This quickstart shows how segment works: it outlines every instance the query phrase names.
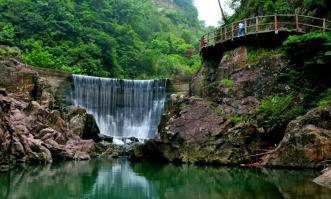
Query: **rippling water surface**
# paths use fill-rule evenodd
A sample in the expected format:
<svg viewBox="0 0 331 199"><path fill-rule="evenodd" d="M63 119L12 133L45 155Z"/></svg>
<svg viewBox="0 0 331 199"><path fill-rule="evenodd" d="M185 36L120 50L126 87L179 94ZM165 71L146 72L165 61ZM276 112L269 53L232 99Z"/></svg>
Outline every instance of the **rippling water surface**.
<svg viewBox="0 0 331 199"><path fill-rule="evenodd" d="M177 166L170 164L166 165L146 163L131 163L124 159L116 159L114 160L94 160L86 162L66 162L57 164L42 166L28 166L15 169L8 173L4 173L0 174L0 198L23 198L34 199L57 198L61 199L66 198L88 198L135 199L145 198L194 199L200 198L205 199L210 198L221 199L270 199L283 198L290 199L295 198L302 199L329 199L331 195L331 190L315 185L311 180L319 174L313 171L270 170L266 169L259 170L223 167L203 167L185 165Z"/></svg>

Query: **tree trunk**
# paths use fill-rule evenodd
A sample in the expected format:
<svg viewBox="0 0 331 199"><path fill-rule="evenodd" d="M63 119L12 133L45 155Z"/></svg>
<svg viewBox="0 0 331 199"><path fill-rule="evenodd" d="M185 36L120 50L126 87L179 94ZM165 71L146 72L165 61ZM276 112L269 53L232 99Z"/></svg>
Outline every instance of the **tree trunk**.
<svg viewBox="0 0 331 199"><path fill-rule="evenodd" d="M223 20L225 23L228 23L228 21L227 17L226 17L223 9L221 4L220 0L218 0L219 5L221 12Z"/></svg>

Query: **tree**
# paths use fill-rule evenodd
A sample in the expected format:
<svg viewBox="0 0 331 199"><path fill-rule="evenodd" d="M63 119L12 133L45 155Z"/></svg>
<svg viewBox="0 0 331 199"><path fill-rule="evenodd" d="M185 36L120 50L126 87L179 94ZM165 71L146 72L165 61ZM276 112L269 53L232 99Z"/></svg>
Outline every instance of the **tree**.
<svg viewBox="0 0 331 199"><path fill-rule="evenodd" d="M194 49L193 53L197 53L198 39L202 33L202 28L197 18L197 11L193 5L192 0L175 0L175 9L164 8L160 9L152 0L84 0L80 1L72 0L62 1L54 0L46 1L18 0L14 1L8 0L0 0L0 43L10 45L14 45L22 49L25 61L29 64L83 74L123 78L155 77L158 60L164 56L176 54L183 58L188 49ZM179 68L184 69L190 65L190 60L184 58L185 62L180 64Z"/></svg>
<svg viewBox="0 0 331 199"><path fill-rule="evenodd" d="M225 14L221 4L220 0L218 0L218 2L221 12L223 21L226 23L228 23L228 20Z"/></svg>

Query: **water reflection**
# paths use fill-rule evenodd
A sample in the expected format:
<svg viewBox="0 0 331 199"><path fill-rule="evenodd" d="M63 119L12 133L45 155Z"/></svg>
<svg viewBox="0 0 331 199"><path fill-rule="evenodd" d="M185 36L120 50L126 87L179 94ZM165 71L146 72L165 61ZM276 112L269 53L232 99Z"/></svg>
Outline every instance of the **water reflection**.
<svg viewBox="0 0 331 199"><path fill-rule="evenodd" d="M291 198L327 199L331 194L331 190L315 185L311 180L319 174L312 171L267 170L257 170L234 168L229 168L201 167L184 165L180 166L170 165L164 165L145 163L130 163L124 159L119 159L115 160L95 160L87 162L68 162L57 164L43 166L25 167L17 169L5 174L0 174L0 198L32 198L36 199L43 198L110 198L114 199L145 198L166 199L178 198L182 199L191 198L243 199L248 198L260 199Z"/></svg>

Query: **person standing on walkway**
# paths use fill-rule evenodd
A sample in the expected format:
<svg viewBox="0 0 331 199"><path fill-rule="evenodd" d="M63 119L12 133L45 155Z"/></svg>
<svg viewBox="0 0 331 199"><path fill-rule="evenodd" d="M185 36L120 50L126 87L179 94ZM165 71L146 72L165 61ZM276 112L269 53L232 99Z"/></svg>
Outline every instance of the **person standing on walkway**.
<svg viewBox="0 0 331 199"><path fill-rule="evenodd" d="M238 26L238 31L237 36L239 37L244 35L245 34L244 25L241 21Z"/></svg>

